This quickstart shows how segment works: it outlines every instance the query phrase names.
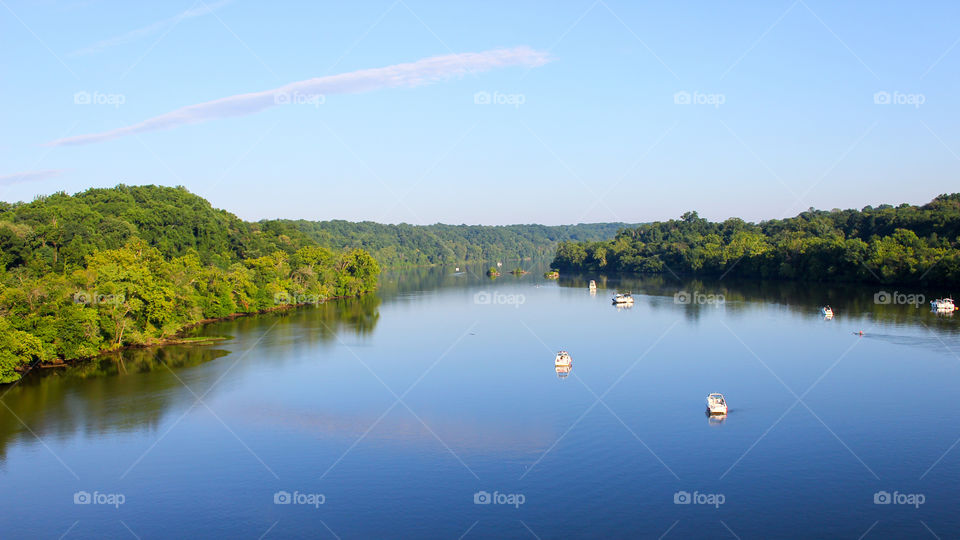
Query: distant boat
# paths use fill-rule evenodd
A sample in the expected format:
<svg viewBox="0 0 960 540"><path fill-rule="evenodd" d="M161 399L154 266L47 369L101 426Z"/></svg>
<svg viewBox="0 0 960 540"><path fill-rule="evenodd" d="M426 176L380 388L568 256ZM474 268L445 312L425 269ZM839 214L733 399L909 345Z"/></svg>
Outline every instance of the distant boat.
<svg viewBox="0 0 960 540"><path fill-rule="evenodd" d="M594 291L596 291L597 287L595 280L590 280L588 286L589 290Z"/></svg>
<svg viewBox="0 0 960 540"><path fill-rule="evenodd" d="M562 350L557 353L555 360L555 366L559 368L564 367L568 368L572 366L572 358L568 352Z"/></svg>
<svg viewBox="0 0 960 540"><path fill-rule="evenodd" d="M829 319L833 317L834 314L832 308L829 306L823 306L825 307L821 307L821 313L824 317Z"/></svg>
<svg viewBox="0 0 960 540"><path fill-rule="evenodd" d="M618 293L612 298L612 303L616 305L632 305L634 302L634 300L631 293L624 294Z"/></svg>
<svg viewBox="0 0 960 540"><path fill-rule="evenodd" d="M947 311L951 312L957 309L952 298L941 298L939 299L931 300L930 304L932 309L936 311Z"/></svg>
<svg viewBox="0 0 960 540"><path fill-rule="evenodd" d="M710 393L707 398L707 409L710 415L726 415L728 410L724 396L719 393Z"/></svg>

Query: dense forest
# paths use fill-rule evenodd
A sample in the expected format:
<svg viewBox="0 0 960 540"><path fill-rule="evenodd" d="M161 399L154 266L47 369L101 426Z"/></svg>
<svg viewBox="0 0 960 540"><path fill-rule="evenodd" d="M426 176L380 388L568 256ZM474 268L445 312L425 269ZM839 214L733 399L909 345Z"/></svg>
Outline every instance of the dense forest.
<svg viewBox="0 0 960 540"><path fill-rule="evenodd" d="M298 230L279 223L247 223L182 188L120 186L107 189L91 189L73 196L61 192L26 203L0 203L0 382L16 381L27 366L38 362L53 363L95 355L102 351L129 345L152 343L173 336L187 326L208 319L262 311L292 304L316 303L328 298L360 295L374 289L380 269L376 261L364 250L334 251L319 245Z"/></svg>
<svg viewBox="0 0 960 540"><path fill-rule="evenodd" d="M711 222L690 211L680 219L646 224L620 231L612 240L591 242L563 242L558 247L553 265L562 270L601 270L640 273L667 273L692 275L779 278L824 281L850 281L892 283L923 282L960 285L960 194L942 195L922 206L911 205L866 207L861 210L810 210L788 219L766 221L756 224L733 218L720 222Z"/></svg>
<svg viewBox="0 0 960 540"><path fill-rule="evenodd" d="M383 224L369 222L281 220L260 222L264 226L296 229L325 248L337 250L365 249L384 267L417 266L450 263L496 261L513 261L531 258L544 258L551 257L560 241L596 241L612 238L619 230L633 225L621 223L604 223L553 226L535 225L481 226L435 224L431 225Z"/></svg>

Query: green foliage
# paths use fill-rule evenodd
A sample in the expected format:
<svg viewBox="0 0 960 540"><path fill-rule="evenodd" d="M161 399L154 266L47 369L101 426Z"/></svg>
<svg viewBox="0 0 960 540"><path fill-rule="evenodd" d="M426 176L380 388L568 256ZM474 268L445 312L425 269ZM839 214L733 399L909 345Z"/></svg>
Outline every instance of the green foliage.
<svg viewBox="0 0 960 540"><path fill-rule="evenodd" d="M201 320L259 311L290 303L314 303L336 296L357 296L375 289L380 265L361 248L339 254L318 245L299 232L278 223L248 224L181 188L119 186L112 189L92 189L74 196L60 193L26 203L0 204L0 347L0 383L18 380L23 367L36 361L55 362L93 356L107 349L162 340Z"/></svg>
<svg viewBox="0 0 960 540"><path fill-rule="evenodd" d="M557 249L553 266L562 269L621 271L639 273L670 273L720 276L729 274L737 276L813 280L904 282L927 281L933 283L960 284L960 194L940 196L924 206L901 205L827 212L811 209L793 218L751 224L735 218L717 224L699 217L696 212L687 212L678 220L652 223L621 231L610 241L561 242Z"/></svg>
<svg viewBox="0 0 960 540"><path fill-rule="evenodd" d="M550 256L560 241L592 241L610 238L629 224L617 223L585 224L554 226L534 225L478 226L437 224L424 226L404 224L392 225L369 222L325 221L319 222L282 220L261 222L263 226L278 226L286 230L293 229L327 248L342 250L361 248L367 251L385 267L419 266L477 261L514 260Z"/></svg>

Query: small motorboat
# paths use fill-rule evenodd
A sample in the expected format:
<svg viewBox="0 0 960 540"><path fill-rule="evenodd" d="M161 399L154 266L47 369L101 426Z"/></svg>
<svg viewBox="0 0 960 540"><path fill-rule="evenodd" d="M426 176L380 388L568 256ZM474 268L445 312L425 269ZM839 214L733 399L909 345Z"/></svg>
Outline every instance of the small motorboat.
<svg viewBox="0 0 960 540"><path fill-rule="evenodd" d="M821 313L824 317L829 319L833 317L834 313L831 307L828 305L829 306L825 306L821 307Z"/></svg>
<svg viewBox="0 0 960 540"><path fill-rule="evenodd" d="M615 305L632 305L634 302L634 300L631 293L624 294L618 293L613 297L612 302Z"/></svg>
<svg viewBox="0 0 960 540"><path fill-rule="evenodd" d="M560 367L565 367L569 368L572 364L572 359L570 355L567 351L562 350L557 353L555 360L555 366L559 368Z"/></svg>
<svg viewBox="0 0 960 540"><path fill-rule="evenodd" d="M597 287L595 280L590 280L588 287L590 291L596 291Z"/></svg>
<svg viewBox="0 0 960 540"><path fill-rule="evenodd" d="M939 312L944 311L952 312L957 309L952 298L941 298L939 299L931 300L930 304L932 309Z"/></svg>
<svg viewBox="0 0 960 540"><path fill-rule="evenodd" d="M707 410L710 415L727 415L728 408L723 395L719 393L710 393L707 398Z"/></svg>

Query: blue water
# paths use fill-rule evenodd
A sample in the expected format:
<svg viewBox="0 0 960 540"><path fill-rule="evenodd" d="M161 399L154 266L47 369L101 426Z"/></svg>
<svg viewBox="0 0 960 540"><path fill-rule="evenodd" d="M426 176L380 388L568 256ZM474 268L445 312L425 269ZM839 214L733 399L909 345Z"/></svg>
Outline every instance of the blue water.
<svg viewBox="0 0 960 540"><path fill-rule="evenodd" d="M200 333L232 339L212 345L139 351L66 370L49 370L3 391L0 425L0 537L93 538L323 538L704 538L886 538L959 536L960 428L955 420L960 376L960 317L939 317L924 306L875 305L872 287L621 279L580 276L548 281L538 273L488 280L476 267L460 274L441 268L386 274L377 296L205 326ZM731 410L723 419L707 418L704 399L709 392L724 392ZM676 303L677 291L725 296L724 301L698 305ZM575 365L565 377L555 371L552 358L560 348L570 351ZM616 290L633 291L637 303L630 309L615 309L609 299ZM828 301L838 314L825 322L816 309ZM895 504L874 504L877 492L888 492ZM600 279L598 295L588 293L585 279ZM77 493L89 492L94 504L74 504Z"/></svg>

